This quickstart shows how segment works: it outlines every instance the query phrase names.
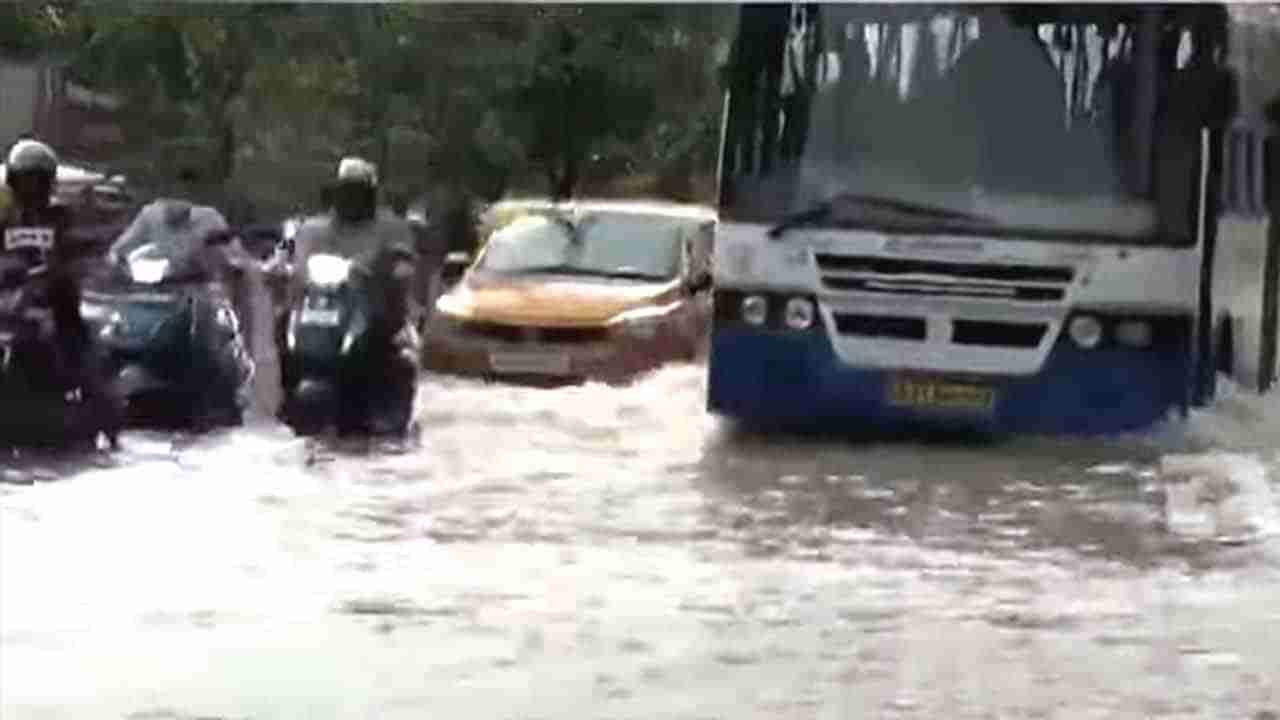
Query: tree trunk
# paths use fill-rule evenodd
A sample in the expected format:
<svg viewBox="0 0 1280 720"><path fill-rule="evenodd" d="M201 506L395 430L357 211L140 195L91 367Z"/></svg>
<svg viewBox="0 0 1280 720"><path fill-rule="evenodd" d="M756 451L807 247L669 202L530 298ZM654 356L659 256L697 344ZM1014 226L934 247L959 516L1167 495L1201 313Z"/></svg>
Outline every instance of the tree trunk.
<svg viewBox="0 0 1280 720"><path fill-rule="evenodd" d="M569 148L564 159L564 169L555 188L555 194L557 201L571 198L578 184L580 177L581 166L580 158Z"/></svg>
<svg viewBox="0 0 1280 720"><path fill-rule="evenodd" d="M224 183L230 179L234 171L236 144L236 138L234 126L225 116L225 110L223 116L219 117L216 123L216 136L217 148L211 180L217 183Z"/></svg>

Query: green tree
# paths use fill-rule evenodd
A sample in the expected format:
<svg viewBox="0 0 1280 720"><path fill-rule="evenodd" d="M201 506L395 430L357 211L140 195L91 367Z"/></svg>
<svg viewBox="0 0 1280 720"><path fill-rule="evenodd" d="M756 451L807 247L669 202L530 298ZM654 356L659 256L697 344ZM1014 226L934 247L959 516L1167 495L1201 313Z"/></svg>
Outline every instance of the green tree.
<svg viewBox="0 0 1280 720"><path fill-rule="evenodd" d="M508 130L522 141L528 160L541 168L553 197L569 197L577 187L588 159L607 141L635 141L642 136L655 109L656 67L650 60L658 50L657 38L665 18L657 6L619 5L584 7L551 5L535 7L525 45L512 49L514 59L523 64L503 102Z"/></svg>
<svg viewBox="0 0 1280 720"><path fill-rule="evenodd" d="M183 151L202 146L210 149L204 163L212 180L223 181L234 173L238 142L235 108L257 63L274 61L282 45L278 31L281 18L292 14L293 7L283 5L178 3L149 5L112 5L95 4L83 7L87 38L76 68L98 83L123 91L133 104L150 110L152 115L178 115L189 137Z"/></svg>

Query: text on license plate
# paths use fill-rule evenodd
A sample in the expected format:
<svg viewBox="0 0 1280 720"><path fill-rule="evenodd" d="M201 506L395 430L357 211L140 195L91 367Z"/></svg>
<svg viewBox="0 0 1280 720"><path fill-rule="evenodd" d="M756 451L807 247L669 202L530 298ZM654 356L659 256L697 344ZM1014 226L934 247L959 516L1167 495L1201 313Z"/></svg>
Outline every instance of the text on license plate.
<svg viewBox="0 0 1280 720"><path fill-rule="evenodd" d="M570 360L568 355L562 353L540 352L534 351L514 352L492 352L489 357L491 369L496 372L559 375L569 374L570 369Z"/></svg>
<svg viewBox="0 0 1280 720"><path fill-rule="evenodd" d="M906 407L989 412L995 408L995 389L971 383L963 383L924 378L897 377L889 383L887 400L892 405Z"/></svg>
<svg viewBox="0 0 1280 720"><path fill-rule="evenodd" d="M47 251L52 248L54 240L54 232L52 228L40 227L12 227L5 230L5 251L14 251L19 249L30 248Z"/></svg>
<svg viewBox="0 0 1280 720"><path fill-rule="evenodd" d="M309 308L302 309L300 319L301 325L329 327L337 327L340 323L340 311L336 309Z"/></svg>

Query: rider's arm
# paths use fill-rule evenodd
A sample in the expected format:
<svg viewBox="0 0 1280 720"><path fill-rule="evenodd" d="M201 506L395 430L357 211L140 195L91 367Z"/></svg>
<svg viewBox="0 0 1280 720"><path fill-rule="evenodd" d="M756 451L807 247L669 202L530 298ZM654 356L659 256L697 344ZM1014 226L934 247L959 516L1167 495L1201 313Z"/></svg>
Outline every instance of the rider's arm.
<svg viewBox="0 0 1280 720"><path fill-rule="evenodd" d="M113 243L108 252L108 259L115 263L123 263L127 258L130 252L142 244L145 238L144 228L146 223L150 221L151 204L141 210L117 240Z"/></svg>
<svg viewBox="0 0 1280 720"><path fill-rule="evenodd" d="M400 221L383 239L376 262L379 269L397 280L406 280L411 277L418 260L418 256L416 239L410 224Z"/></svg>

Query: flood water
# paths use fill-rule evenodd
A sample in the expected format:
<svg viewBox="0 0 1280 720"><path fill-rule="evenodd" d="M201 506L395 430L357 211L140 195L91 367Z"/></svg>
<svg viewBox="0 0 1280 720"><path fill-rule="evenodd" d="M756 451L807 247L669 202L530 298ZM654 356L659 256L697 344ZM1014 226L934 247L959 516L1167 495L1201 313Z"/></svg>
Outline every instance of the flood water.
<svg viewBox="0 0 1280 720"><path fill-rule="evenodd" d="M3 718L592 718L697 720L755 718L1273 718L1280 712L1280 541L1275 540L1280 404L1232 397L1183 424L1111 441L1032 439L996 442L774 438L745 436L703 413L703 368L675 365L626 388L523 389L441 377L425 380L419 398L421 438L407 446L302 441L267 418L201 437L133 431L115 457L5 457L0 502L0 694ZM1217 460L1238 479L1194 486L1158 474L1162 456L1210 450L1237 453Z"/></svg>

